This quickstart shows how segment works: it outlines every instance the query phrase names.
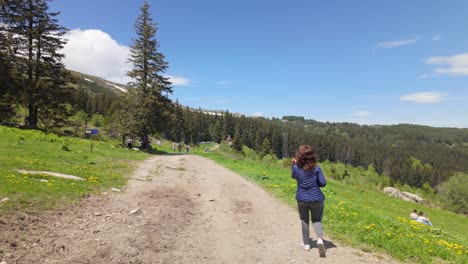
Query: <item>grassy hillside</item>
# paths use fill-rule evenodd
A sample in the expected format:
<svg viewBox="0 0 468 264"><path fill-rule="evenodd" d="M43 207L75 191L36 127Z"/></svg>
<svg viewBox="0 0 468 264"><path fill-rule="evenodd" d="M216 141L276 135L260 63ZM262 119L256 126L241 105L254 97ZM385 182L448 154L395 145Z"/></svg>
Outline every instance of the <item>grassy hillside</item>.
<svg viewBox="0 0 468 264"><path fill-rule="evenodd" d="M105 189L120 188L126 184L126 177L132 170L132 161L146 158L147 154L114 147L114 143L94 142L93 152L90 153L90 140L62 137L52 134L47 134L39 131L25 130L0 126L0 181L0 200L7 198L5 202L0 202L0 215L14 209L40 210L52 207L68 202L72 202L87 194ZM16 171L17 169L55 172L73 175L81 177L85 181L77 181L53 177L46 175L23 174Z"/></svg>
<svg viewBox="0 0 468 264"><path fill-rule="evenodd" d="M72 202L90 193L122 187L126 184L126 176L132 171L132 161L145 159L149 155L116 147L113 143L95 142L94 153L90 153L90 140L62 137L37 131L23 130L0 126L0 172L0 214L4 214L16 209L23 210L42 210ZM384 252L404 261L424 263L468 263L468 221L466 217L436 208L432 208L388 197L379 191L347 185L341 182L328 178L328 185L323 190L327 198L324 216L325 231L335 240L369 251ZM290 170L273 165L269 166L235 157L226 156L224 152L205 153L199 150L199 154L207 157L255 182L295 208L295 182L290 177ZM53 171L82 177L85 181L76 181L43 175L21 174L15 169ZM408 215L415 208L424 211L431 218L434 228L410 221ZM170 149L170 144L166 142L160 149ZM330 170L325 163L321 165L325 172ZM299 221L298 217L290 221ZM297 230L298 241L300 234Z"/></svg>
<svg viewBox="0 0 468 264"><path fill-rule="evenodd" d="M432 208L386 196L381 192L348 185L328 178L328 184L323 190L326 196L326 204L323 221L326 233L332 235L333 239L361 248L366 251L374 251L387 253L402 261L425 263L438 263L446 261L452 263L468 263L468 218L445 210ZM245 160L227 157L222 153L199 153L214 160L218 163L240 174L262 186L291 205L295 207L295 181L290 178L290 170L274 166L268 166ZM423 211L431 218L434 228L409 220L409 213L415 208ZM298 217L290 221L300 221ZM298 241L300 235L298 230Z"/></svg>

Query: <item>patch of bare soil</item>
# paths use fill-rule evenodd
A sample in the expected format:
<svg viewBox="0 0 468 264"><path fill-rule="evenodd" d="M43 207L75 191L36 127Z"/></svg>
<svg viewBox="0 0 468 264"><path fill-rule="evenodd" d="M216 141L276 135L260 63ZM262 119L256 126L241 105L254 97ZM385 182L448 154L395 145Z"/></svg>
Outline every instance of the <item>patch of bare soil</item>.
<svg viewBox="0 0 468 264"><path fill-rule="evenodd" d="M394 263L390 258L342 246L326 237L327 258L320 258L316 244L312 244L312 250L308 252L298 247L301 240L300 222L296 210L280 202L263 190L238 175L227 170L204 158L190 155L169 155L153 157L141 163L131 178L126 189L119 193L110 192L100 196L87 198L78 204L65 209L38 213L21 213L0 216L0 262L11 263L198 263Z"/></svg>

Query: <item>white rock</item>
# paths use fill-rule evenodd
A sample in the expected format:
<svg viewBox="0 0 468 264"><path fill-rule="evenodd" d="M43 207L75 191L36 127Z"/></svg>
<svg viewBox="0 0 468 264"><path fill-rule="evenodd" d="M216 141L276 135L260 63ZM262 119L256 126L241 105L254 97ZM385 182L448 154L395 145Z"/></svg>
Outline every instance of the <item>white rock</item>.
<svg viewBox="0 0 468 264"><path fill-rule="evenodd" d="M141 210L138 208L136 209L135 209L131 211L130 210L130 215L131 215L135 214Z"/></svg>
<svg viewBox="0 0 468 264"><path fill-rule="evenodd" d="M412 193L406 192L402 192L402 194L408 197L414 201L418 203L420 203L424 201L424 199L417 195Z"/></svg>
<svg viewBox="0 0 468 264"><path fill-rule="evenodd" d="M0 202L4 202L9 200L9 198L4 198L0 200ZM1 262L0 264L2 264Z"/></svg>
<svg viewBox="0 0 468 264"><path fill-rule="evenodd" d="M121 192L121 190L117 188L113 188L110 190L117 192Z"/></svg>

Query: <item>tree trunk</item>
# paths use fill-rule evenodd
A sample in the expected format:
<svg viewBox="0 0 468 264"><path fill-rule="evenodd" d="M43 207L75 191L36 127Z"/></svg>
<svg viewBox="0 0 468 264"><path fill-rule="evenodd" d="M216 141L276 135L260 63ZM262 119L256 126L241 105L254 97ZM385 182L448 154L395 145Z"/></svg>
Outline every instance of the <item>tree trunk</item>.
<svg viewBox="0 0 468 264"><path fill-rule="evenodd" d="M33 82L33 39L34 37L32 32L33 30L33 18L29 16L28 25L29 30L28 35L28 80L27 84L29 89L29 99L28 108L29 112L28 119L28 127L33 129L37 129L37 114L36 99L35 92L36 88ZM33 6L31 0L29 0L29 7L31 11Z"/></svg>
<svg viewBox="0 0 468 264"><path fill-rule="evenodd" d="M149 152L151 148L150 145L148 133L142 133L143 137L142 135L141 145L141 149L146 151Z"/></svg>

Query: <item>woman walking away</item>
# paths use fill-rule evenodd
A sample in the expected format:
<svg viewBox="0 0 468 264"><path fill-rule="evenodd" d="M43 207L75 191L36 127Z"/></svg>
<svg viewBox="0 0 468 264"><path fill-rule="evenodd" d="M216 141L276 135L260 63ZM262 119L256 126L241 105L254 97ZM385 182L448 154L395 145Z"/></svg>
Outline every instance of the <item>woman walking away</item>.
<svg viewBox="0 0 468 264"><path fill-rule="evenodd" d="M297 186L296 197L302 228L302 235L303 241L302 246L306 251L310 250L309 229L309 224L310 214L317 238L317 244L319 251L321 257L325 257L326 250L323 241L323 233L322 218L323 214L325 197L320 188L326 186L326 180L321 169L317 164L317 158L312 147L308 145L301 146L293 161L292 172L292 178L297 179Z"/></svg>

